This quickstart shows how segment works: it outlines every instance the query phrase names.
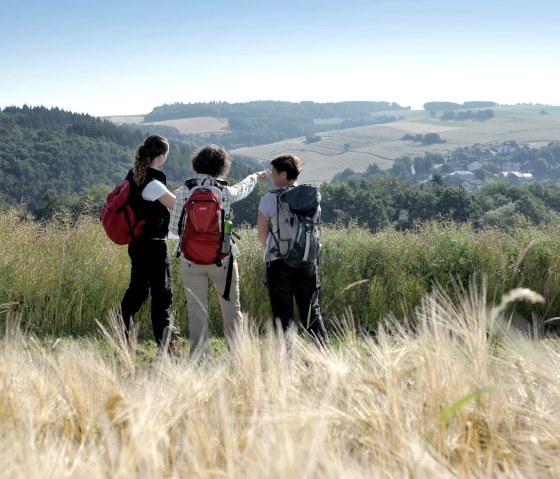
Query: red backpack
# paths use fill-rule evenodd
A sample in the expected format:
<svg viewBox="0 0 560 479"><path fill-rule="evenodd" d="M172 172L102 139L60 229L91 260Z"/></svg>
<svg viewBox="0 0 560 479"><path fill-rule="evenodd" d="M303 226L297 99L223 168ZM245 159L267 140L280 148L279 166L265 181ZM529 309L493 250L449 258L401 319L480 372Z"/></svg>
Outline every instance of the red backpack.
<svg viewBox="0 0 560 479"><path fill-rule="evenodd" d="M130 181L126 179L116 186L113 191L108 194L106 203L103 206L101 212L101 221L104 229L108 237L115 243L120 245L129 244L142 233L145 222L145 220L138 220L132 208L128 202L132 187Z"/></svg>
<svg viewBox="0 0 560 479"><path fill-rule="evenodd" d="M222 253L223 228L225 213L222 203L222 189L217 181L209 185L198 185L189 179L185 185L191 189L185 201L179 222L179 235L181 243L181 250L185 258L193 263L205 265L214 264L221 266L221 260L230 254L229 250Z"/></svg>

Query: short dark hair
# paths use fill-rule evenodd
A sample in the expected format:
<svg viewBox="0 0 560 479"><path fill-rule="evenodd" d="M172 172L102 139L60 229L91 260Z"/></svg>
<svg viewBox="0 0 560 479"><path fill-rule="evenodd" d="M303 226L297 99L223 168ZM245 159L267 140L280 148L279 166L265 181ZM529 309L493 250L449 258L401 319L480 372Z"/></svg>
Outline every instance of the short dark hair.
<svg viewBox="0 0 560 479"><path fill-rule="evenodd" d="M303 169L301 165L301 160L296 155L290 154L286 155L282 155L277 157L271 161L271 165L279 172L285 171L287 174L287 179L292 180L296 180Z"/></svg>
<svg viewBox="0 0 560 479"><path fill-rule="evenodd" d="M221 146L211 144L203 147L196 152L192 158L192 166L195 172L201 174L206 174L213 177L225 176L228 172L231 164L231 161L228 152Z"/></svg>

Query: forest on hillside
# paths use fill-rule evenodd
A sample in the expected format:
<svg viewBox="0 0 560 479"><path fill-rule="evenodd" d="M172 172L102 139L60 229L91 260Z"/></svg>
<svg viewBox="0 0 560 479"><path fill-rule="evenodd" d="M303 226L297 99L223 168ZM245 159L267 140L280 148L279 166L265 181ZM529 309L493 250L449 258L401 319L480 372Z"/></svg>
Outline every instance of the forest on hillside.
<svg viewBox="0 0 560 479"><path fill-rule="evenodd" d="M109 121L82 114L71 113L57 108L33 107L7 107L0 112L0 204L9 205L22 204L38 218L47 218L63 208L77 208L86 202L92 203L97 210L107 194L116 184L121 181L132 166L136 148L149 134L160 133L155 126L143 126L132 128L118 126ZM195 147L185 141L170 141L170 153L164 169L171 187L179 186L192 171L189 160ZM233 163L230 175L234 178L240 178L261 167L253 160L241 158Z"/></svg>

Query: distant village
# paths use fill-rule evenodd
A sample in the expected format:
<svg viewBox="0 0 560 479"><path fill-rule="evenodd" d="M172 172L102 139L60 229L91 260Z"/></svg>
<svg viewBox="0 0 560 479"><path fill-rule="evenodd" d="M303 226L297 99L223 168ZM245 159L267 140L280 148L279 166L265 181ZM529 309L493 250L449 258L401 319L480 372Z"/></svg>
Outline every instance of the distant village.
<svg viewBox="0 0 560 479"><path fill-rule="evenodd" d="M528 148L527 144L522 146L512 139L499 144L490 146L478 143L468 147L457 147L452 149L444 157L446 161L440 165L434 165L434 168L428 178L423 179L418 183L426 183L434 181L434 176L439 175L444 184L450 186L459 186L468 191L475 191L487 184L499 180L504 180L514 185L524 184L535 181L534 171L535 161L529 161L522 163L518 161L511 161L522 148Z"/></svg>

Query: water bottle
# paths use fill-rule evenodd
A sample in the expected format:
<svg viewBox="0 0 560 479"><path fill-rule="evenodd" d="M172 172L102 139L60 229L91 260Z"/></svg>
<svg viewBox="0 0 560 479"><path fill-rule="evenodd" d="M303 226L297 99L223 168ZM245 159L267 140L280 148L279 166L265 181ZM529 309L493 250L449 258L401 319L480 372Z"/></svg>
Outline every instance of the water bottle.
<svg viewBox="0 0 560 479"><path fill-rule="evenodd" d="M221 247L221 253L229 253L230 249L230 246L232 231L233 224L231 220L226 218L224 221L223 238L222 244Z"/></svg>

